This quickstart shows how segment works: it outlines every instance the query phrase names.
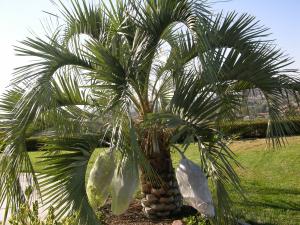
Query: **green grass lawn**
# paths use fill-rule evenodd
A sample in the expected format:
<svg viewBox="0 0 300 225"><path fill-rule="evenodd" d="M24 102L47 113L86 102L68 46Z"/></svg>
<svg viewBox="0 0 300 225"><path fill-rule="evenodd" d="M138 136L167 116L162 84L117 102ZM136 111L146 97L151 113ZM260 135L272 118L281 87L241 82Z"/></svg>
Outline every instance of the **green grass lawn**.
<svg viewBox="0 0 300 225"><path fill-rule="evenodd" d="M234 204L234 210L239 217L244 219L252 224L271 225L300 225L300 137L290 137L288 146L280 150L266 150L265 140L260 139L247 141L237 141L232 143L231 147L237 156L237 158L244 168L237 168L238 173L248 201L245 201L237 196L232 189L232 193ZM196 162L200 159L195 146L191 146L186 153L187 157ZM38 171L42 171L42 165L36 164L37 157L42 153L38 152L31 152L30 155L35 167ZM179 163L180 157L177 153L173 153L173 158L175 166ZM95 158L94 153L89 166L90 168Z"/></svg>
<svg viewBox="0 0 300 225"><path fill-rule="evenodd" d="M251 224L267 224L294 225L300 224L300 137L293 137L289 139L289 145L284 149L275 151L265 150L265 144L264 140L247 141L234 143L232 146L244 168L243 170L238 170L246 194L248 199L248 203L236 197L234 198L236 211L243 217L252 222Z"/></svg>

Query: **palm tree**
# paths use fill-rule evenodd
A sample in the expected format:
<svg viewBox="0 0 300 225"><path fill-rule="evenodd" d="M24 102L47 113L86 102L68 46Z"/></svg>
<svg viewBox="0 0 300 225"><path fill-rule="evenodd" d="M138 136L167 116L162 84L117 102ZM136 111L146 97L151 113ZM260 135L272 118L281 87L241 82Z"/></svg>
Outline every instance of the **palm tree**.
<svg viewBox="0 0 300 225"><path fill-rule="evenodd" d="M213 15L208 4L200 0L118 0L108 5L101 3L96 5L74 0L70 7L59 4L60 15L55 17L61 24L42 37L26 38L16 50L18 55L32 58L32 63L16 68L11 87L3 96L1 103L1 123L3 147L0 172L1 176L0 202L6 201L15 211L23 201L18 179L23 170L33 177L35 187L41 194L45 202L56 202L56 213L59 218L69 210L80 211L80 224L98 224L86 192L87 165L93 153L100 155L96 165L105 154L116 159L109 161L117 171L114 176L126 175L128 186L134 191L138 170L143 196L142 203L145 213L150 217L169 217L181 210L182 200L174 174L171 157L171 150L183 153L194 142L198 147L201 167L211 182L215 196L214 203L217 209L217 217L228 223L230 216L230 198L227 192L228 184L240 191L239 180L232 167L238 162L226 144L226 139L221 128L223 123L232 122L245 97L245 91L259 90L266 99L270 116L267 134L274 146L282 144L284 135L292 130L292 124L286 122L281 110L287 95L298 96L299 80L293 77L296 71L285 68L292 62L267 39L267 29L257 24L252 16L244 14L239 16L236 12ZM25 139L32 136L43 137L46 144L41 147L46 152L40 160L44 168L42 175L36 173L31 163L25 143ZM108 144L110 151L94 151L102 143ZM118 202L116 193L112 200Z"/></svg>

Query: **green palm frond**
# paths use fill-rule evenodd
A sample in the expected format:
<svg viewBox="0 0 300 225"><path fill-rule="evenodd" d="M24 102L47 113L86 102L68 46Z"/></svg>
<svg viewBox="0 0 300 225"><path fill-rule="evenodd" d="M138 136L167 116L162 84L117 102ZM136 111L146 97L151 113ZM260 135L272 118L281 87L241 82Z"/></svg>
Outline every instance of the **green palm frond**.
<svg viewBox="0 0 300 225"><path fill-rule="evenodd" d="M288 92L297 99L297 91L294 91L295 86L291 85L289 86L285 85L296 74L297 70L286 69L292 62L289 58L284 55L280 50L273 46L273 42L269 40L262 40L262 38L268 37L267 29L255 22L254 18L245 14L238 16L235 12L227 14L223 19L222 14L218 15L214 21L208 25L207 32L198 32L198 35L205 36L201 39L209 40L209 45L201 45L197 47L201 52L211 52L207 59L214 62L214 71L218 71L217 80L208 80L209 83L213 82L218 86L218 90L216 90L216 94L225 100L230 98L236 96L235 104L225 102L224 106L229 109L233 109L232 114L236 112L243 97L242 94L244 90L252 90L256 89L261 91L268 102L270 117L270 121L267 134L271 138L275 138L273 144L281 144L282 138L285 134L293 132L293 126L289 123L281 123L285 119L282 115L282 111L278 108L286 98L285 93ZM205 68L209 64L204 57L201 63L204 77L210 76L211 72L211 67ZM292 83L299 83L298 79L294 79ZM205 50L205 46L210 48Z"/></svg>
<svg viewBox="0 0 300 225"><path fill-rule="evenodd" d="M250 45L248 44L254 44L267 42L269 41L262 38L266 38L270 35L266 32L270 30L258 24L260 23L254 17L247 14L238 15L238 12L230 12L225 15L222 13L216 15L210 22L207 26L206 32L199 35L205 35L211 43L211 48L221 48L225 47L238 49L238 50L242 51Z"/></svg>
<svg viewBox="0 0 300 225"><path fill-rule="evenodd" d="M236 192L242 196L243 196L242 188L240 184L240 180L234 169L235 166L241 166L236 160L233 152L229 148L224 141L221 134L215 133L214 136L211 135L207 137L198 136L198 146L200 154L201 164L202 167L211 181L213 185L215 194L215 203L217 211L216 224L224 222L228 224L232 223L234 219L234 213L231 207L232 202L228 190L229 186L233 187Z"/></svg>
<svg viewBox="0 0 300 225"><path fill-rule="evenodd" d="M57 138L53 137L53 139L48 141L44 149L46 152L41 158L40 163L44 165L44 169L43 174L39 175L39 183L41 187L41 191L43 202L46 206L55 202L55 213L58 219L77 210L79 213L80 224L98 224L97 219L92 208L90 206L87 198L85 181L88 162L92 153L97 145L98 140L93 137L77 138Z"/></svg>
<svg viewBox="0 0 300 225"><path fill-rule="evenodd" d="M54 200L58 202L56 214L61 217L70 210L79 211L82 224L96 224L96 218L86 196L85 183L87 164L94 149L100 143L107 143L113 151L119 152L120 159L129 159L132 165L140 167L154 183L161 181L147 159L148 150L157 150L159 134L168 146L172 145L184 151L192 143L197 142L202 166L215 188L218 219L225 215L217 224L228 223L227 219L231 219L230 198L226 190L229 184L240 192L239 180L232 167L237 164L233 154L227 146L225 137L220 130L220 123L233 121L243 102L247 100L246 92L259 91L267 101L269 113L269 124L267 133L273 146L282 145L284 135L293 132L293 125L284 117L282 105L291 98L299 100L300 83L296 70L286 69L293 62L268 39L268 29L259 25L255 18L246 14L239 15L235 12L214 15L210 13L209 2L197 0L124 0L109 1L107 5L100 1L98 5L72 0L69 8L59 0L60 19L65 23L49 36L28 38L16 47L17 55L32 58L31 63L16 69L12 87L3 96L0 103L1 137L2 142L0 172L0 204L6 198L8 203L16 210L22 201L22 193L18 185L18 178L21 172L26 171L32 174L37 190L41 184L44 201L50 203ZM42 161L47 167L42 178L36 179L25 145L25 139L33 135L43 137L47 143Z"/></svg>

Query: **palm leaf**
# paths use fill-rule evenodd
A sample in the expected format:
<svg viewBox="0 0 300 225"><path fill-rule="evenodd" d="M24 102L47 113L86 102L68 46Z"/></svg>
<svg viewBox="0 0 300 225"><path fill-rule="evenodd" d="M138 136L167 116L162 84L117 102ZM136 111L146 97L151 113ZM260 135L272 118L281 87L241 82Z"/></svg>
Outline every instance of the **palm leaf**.
<svg viewBox="0 0 300 225"><path fill-rule="evenodd" d="M44 173L39 176L39 181L41 188L42 198L45 205L53 204L55 201L55 211L57 218L62 218L60 217L79 211L80 224L97 224L99 223L92 208L90 206L87 198L85 181L88 162L94 149L96 147L98 140L93 138L59 138L57 139L53 138L44 148L47 152L43 157L42 155L40 162L45 166Z"/></svg>

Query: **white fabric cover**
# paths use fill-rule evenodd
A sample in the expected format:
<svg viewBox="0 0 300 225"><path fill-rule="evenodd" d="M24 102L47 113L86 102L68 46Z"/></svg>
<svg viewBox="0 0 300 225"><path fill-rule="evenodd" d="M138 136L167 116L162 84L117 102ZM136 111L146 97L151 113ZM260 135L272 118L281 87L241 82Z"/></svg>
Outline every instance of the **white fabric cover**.
<svg viewBox="0 0 300 225"><path fill-rule="evenodd" d="M125 212L128 208L131 200L134 194L138 187L139 178L138 173L137 166L131 161L127 159L121 166L119 170L117 168L115 171L114 176L112 182L112 200L111 209L113 214L115 215L119 215Z"/></svg>
<svg viewBox="0 0 300 225"><path fill-rule="evenodd" d="M90 172L90 173L87 185L87 195L90 203L92 207L96 209L98 207L100 207L104 205L108 197L112 180L114 174L115 168L115 163L114 156L113 154L109 154L105 152L105 153L99 155L94 164Z"/></svg>
<svg viewBox="0 0 300 225"><path fill-rule="evenodd" d="M194 208L203 215L207 217L214 217L215 213L214 207L213 205L211 193L208 186L208 182L206 177L201 168L190 160L186 159L187 158L182 158L178 167L176 170L176 177L178 182L179 188L185 202Z"/></svg>

